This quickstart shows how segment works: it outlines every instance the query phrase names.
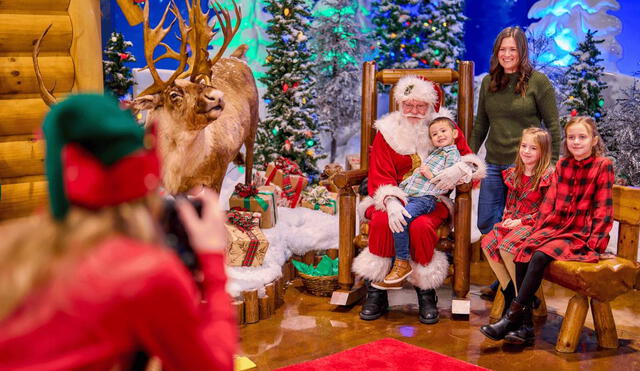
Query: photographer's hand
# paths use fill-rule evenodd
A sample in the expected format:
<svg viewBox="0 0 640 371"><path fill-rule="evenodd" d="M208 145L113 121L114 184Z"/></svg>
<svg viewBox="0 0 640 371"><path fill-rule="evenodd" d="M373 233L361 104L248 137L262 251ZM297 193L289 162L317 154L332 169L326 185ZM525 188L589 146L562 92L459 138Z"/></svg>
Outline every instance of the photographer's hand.
<svg viewBox="0 0 640 371"><path fill-rule="evenodd" d="M225 220L223 212L218 208L218 195L213 191L209 189L205 189L197 197L202 200L203 205L202 212L202 217L200 218L191 204L187 201L183 199L177 199L176 205L180 218L188 234L192 247L199 252L224 252L227 244L227 232L224 226Z"/></svg>

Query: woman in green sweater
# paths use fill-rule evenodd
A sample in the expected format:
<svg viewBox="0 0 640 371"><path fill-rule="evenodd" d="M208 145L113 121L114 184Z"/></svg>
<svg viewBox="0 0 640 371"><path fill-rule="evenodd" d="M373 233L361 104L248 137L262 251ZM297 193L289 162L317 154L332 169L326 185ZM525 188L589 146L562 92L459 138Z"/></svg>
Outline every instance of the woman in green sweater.
<svg viewBox="0 0 640 371"><path fill-rule="evenodd" d="M558 160L560 137L559 119L554 90L547 76L538 71L534 71L529 60L527 41L525 34L519 27L508 27L500 32L495 41L490 64L490 73L483 79L480 90L477 114L470 141L471 148L476 154L485 140L487 171L487 177L482 180L479 197L477 226L483 234L490 232L495 223L500 222L505 205L507 189L502 178L502 171L513 165L523 130L530 127L546 127L552 137L552 161Z"/></svg>

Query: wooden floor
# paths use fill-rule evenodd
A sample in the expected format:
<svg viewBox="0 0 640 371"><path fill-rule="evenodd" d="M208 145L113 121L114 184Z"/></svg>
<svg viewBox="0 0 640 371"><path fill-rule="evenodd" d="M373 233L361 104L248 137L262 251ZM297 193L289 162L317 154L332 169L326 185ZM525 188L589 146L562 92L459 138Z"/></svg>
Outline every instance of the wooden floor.
<svg viewBox="0 0 640 371"><path fill-rule="evenodd" d="M572 294L567 290L546 282L544 286L549 314L546 319L536 324L537 339L535 345L524 350L487 339L477 329L487 322L491 303L480 299L478 292L479 286L473 286L470 296L472 312L468 321L452 319L450 311L451 290L447 287L438 290L441 321L434 325L423 325L418 322L415 291L408 289L395 292L390 298L392 309L387 315L375 321L361 321L358 316L360 305L349 307L336 307L328 304L328 299L309 295L305 291L297 279L287 290L284 305L269 319L241 327L241 354L248 357L257 364L259 370L269 370L321 357L382 338L389 337L445 354L487 368L497 370L621 370L628 371L640 369L640 292L632 292L618 298L612 304L621 346L616 350L599 350L589 313L577 352L573 354L560 354L553 350L566 304Z"/></svg>

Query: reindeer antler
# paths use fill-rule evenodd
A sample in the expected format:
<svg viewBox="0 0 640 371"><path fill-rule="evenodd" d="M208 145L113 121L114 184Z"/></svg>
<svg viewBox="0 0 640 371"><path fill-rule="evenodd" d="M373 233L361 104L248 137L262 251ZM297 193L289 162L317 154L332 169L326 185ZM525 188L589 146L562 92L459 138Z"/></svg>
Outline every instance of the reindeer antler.
<svg viewBox="0 0 640 371"><path fill-rule="evenodd" d="M232 30L231 25L231 18L228 11L222 8L218 1L214 1L213 8L216 14L224 38L224 42L214 57L210 60L210 65L214 65L222 56L231 41L237 32L241 23L242 17L241 11L234 0L232 0L236 18L236 25Z"/></svg>
<svg viewBox="0 0 640 371"><path fill-rule="evenodd" d="M38 84L41 96L44 102L50 107L57 103L57 99L52 95L56 85L55 80L51 90L47 89L43 80L42 74L39 68L38 57L40 50L40 46L42 41L49 30L53 26L50 24L44 31L40 37L37 41L34 47L32 56L36 77Z"/></svg>
<svg viewBox="0 0 640 371"><path fill-rule="evenodd" d="M194 82L201 76L210 77L212 65L208 58L208 46L214 35L215 35L208 23L209 16L209 12L204 13L201 9L200 0L194 0L192 5L189 0L185 0L189 15L189 19L190 25L194 31L189 36L189 42L192 51L188 61L189 69L180 76L182 77L191 76L191 81Z"/></svg>
<svg viewBox="0 0 640 371"><path fill-rule="evenodd" d="M144 19L143 30L145 54L147 65L153 78L154 83L139 94L140 96L150 94L154 94L163 90L167 85L172 84L185 69L188 57L187 51L188 35L191 30L186 24L173 0L166 9L159 23L155 28L151 29L149 25L149 1L146 2L144 10ZM179 66L166 82L161 79L155 66L155 62L166 58L170 58L179 60ZM181 45L179 54L166 44L162 42L174 24L178 19ZM162 46L167 50L164 54L154 60L153 54L157 46ZM174 14L175 18L167 28L163 28L169 9Z"/></svg>

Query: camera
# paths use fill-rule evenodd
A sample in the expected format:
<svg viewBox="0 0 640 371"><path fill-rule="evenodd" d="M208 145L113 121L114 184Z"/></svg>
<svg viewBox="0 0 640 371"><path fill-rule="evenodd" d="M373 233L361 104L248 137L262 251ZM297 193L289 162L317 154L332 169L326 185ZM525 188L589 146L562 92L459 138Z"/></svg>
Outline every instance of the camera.
<svg viewBox="0 0 640 371"><path fill-rule="evenodd" d="M200 265L196 254L189 240L188 234L180 218L176 208L176 200L172 198L166 198L165 201L163 215L161 221L161 225L165 233L166 245L173 250L195 278L199 277ZM201 216L202 210L202 201L198 199L189 199L185 199L193 206L199 216Z"/></svg>

